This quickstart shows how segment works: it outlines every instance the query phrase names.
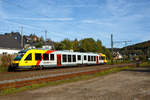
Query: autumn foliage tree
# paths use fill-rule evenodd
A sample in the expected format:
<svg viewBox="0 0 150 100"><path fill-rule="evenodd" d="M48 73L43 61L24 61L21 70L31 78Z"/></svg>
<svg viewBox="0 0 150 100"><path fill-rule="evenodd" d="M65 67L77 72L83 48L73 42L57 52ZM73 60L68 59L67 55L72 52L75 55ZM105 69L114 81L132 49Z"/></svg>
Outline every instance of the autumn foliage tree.
<svg viewBox="0 0 150 100"><path fill-rule="evenodd" d="M55 49L58 50L73 50L77 52L91 52L98 53L102 53L106 54L107 58L108 58L112 57L109 55L111 55L109 50L105 47L103 46L101 41L99 40L96 41L92 38L87 38L83 39L79 41L77 39L73 40L65 39L64 40L60 42L56 42L54 45Z"/></svg>

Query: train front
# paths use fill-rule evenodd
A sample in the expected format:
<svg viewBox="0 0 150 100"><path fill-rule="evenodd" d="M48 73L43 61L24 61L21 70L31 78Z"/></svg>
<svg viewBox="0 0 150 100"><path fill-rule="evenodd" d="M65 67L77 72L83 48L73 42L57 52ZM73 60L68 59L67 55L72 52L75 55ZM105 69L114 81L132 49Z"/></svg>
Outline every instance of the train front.
<svg viewBox="0 0 150 100"><path fill-rule="evenodd" d="M12 63L8 70L9 71L17 71L15 70L20 69L19 66L19 64L22 58L27 51L28 50L23 50L19 52L18 51L17 57L16 55L15 59L13 59Z"/></svg>

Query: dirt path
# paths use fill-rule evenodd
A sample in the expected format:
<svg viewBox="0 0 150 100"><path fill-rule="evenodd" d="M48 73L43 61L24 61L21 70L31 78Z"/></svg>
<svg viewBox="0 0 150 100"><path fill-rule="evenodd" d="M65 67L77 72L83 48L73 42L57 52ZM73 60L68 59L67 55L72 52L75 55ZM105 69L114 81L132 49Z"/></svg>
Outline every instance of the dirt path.
<svg viewBox="0 0 150 100"><path fill-rule="evenodd" d="M150 69L148 68L135 68L137 69L133 70L124 71L109 75L88 80L71 83L66 84L62 85L54 86L50 86L37 89L23 92L6 96L2 96L1 95L0 100L150 100Z"/></svg>

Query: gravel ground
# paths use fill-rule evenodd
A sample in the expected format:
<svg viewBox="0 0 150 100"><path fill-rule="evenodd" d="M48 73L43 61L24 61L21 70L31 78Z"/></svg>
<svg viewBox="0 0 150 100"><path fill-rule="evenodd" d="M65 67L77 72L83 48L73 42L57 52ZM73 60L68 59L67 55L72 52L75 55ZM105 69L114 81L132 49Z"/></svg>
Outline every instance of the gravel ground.
<svg viewBox="0 0 150 100"><path fill-rule="evenodd" d="M55 86L52 87L52 86L43 87L38 89L27 91L22 92L10 95L0 97L0 100L150 100L150 68L135 68L134 70L130 70L119 72L114 74L106 75L108 76L98 77L93 79L87 80L71 83Z"/></svg>
<svg viewBox="0 0 150 100"><path fill-rule="evenodd" d="M72 73L70 72L81 71L92 69L93 70L102 69L106 68L111 67L123 66L132 65L133 63L129 64L125 64L111 65L98 65L88 66L78 67L74 67L58 68L54 68L43 70L33 71L29 71L13 72L0 72L0 81L8 80L17 79L29 78L37 76L42 76L49 75L53 74L53 75L55 74L68 72Z"/></svg>

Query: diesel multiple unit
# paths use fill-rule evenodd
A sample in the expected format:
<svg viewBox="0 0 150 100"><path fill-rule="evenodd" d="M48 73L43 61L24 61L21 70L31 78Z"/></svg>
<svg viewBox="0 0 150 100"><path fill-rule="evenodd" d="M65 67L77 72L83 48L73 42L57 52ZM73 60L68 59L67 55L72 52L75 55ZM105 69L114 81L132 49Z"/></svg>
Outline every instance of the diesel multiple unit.
<svg viewBox="0 0 150 100"><path fill-rule="evenodd" d="M68 51L55 51L40 49L30 49L28 50L24 50L20 51L16 57L13 61L11 68L11 70L22 69L30 69L28 68L35 69L40 69L54 67L70 66L85 65L103 64L105 64L107 62L106 57L104 54L100 53L101 54L91 53L74 52Z"/></svg>

